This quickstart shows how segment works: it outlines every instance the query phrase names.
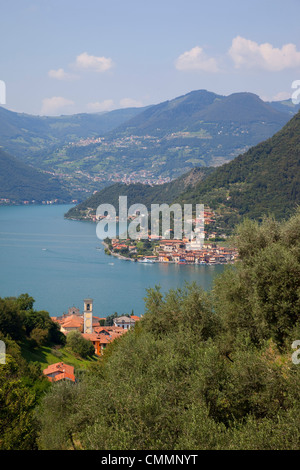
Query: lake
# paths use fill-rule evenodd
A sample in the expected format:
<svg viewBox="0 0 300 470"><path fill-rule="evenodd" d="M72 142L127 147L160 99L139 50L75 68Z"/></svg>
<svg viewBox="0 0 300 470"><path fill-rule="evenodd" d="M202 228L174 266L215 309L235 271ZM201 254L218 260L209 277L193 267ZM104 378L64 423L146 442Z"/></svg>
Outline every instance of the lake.
<svg viewBox="0 0 300 470"><path fill-rule="evenodd" d="M214 277L224 271L224 266L211 266L181 265L160 263L146 264L121 260L115 257L105 255L103 245L96 235L96 224L91 222L83 222L64 219L64 215L72 205L34 205L30 206L0 206L0 297L17 296L26 292L35 299L35 309L48 311L52 316L60 316L74 305L83 311L83 299L89 297L94 298L94 313L102 318L117 311L119 315L133 311L137 315L143 314L146 289L160 284L163 293L172 288L182 287L187 282L195 281L205 289L211 288Z"/></svg>

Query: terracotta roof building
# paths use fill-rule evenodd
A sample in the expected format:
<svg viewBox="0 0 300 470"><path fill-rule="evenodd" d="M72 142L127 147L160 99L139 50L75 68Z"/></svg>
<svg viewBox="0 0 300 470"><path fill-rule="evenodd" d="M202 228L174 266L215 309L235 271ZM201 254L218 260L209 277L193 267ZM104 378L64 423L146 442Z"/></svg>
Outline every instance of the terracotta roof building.
<svg viewBox="0 0 300 470"><path fill-rule="evenodd" d="M43 370L43 374L48 377L48 379L52 382L56 382L62 380L69 380L75 383L74 367L66 364L62 362L59 363L56 363L48 366L47 368Z"/></svg>

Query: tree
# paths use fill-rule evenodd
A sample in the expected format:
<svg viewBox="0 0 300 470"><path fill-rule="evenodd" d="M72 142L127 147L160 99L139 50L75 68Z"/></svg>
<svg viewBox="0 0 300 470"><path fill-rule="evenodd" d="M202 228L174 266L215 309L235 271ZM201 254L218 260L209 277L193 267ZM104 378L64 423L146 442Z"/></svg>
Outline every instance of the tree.
<svg viewBox="0 0 300 470"><path fill-rule="evenodd" d="M68 347L74 352L72 353L78 354L83 358L85 358L93 356L95 352L94 346L93 346L92 342L83 338L80 332L76 331L72 331L68 333L66 343L67 347Z"/></svg>
<svg viewBox="0 0 300 470"><path fill-rule="evenodd" d="M300 315L300 209L288 222L279 224L272 218L265 218L261 224L246 219L236 230L235 241L241 261L222 275L216 283L215 291L215 303L217 311L221 316L225 328L229 336L233 340L239 330L247 330L250 334L251 340L258 343L270 338L274 340L278 346L282 346L298 323Z"/></svg>
<svg viewBox="0 0 300 470"><path fill-rule="evenodd" d="M36 448L36 432L34 416L33 414L36 403L36 395L34 389L25 385L22 380L22 376L20 367L15 359L7 353L6 358L6 364L0 366L0 450L28 450Z"/></svg>
<svg viewBox="0 0 300 470"><path fill-rule="evenodd" d="M14 340L20 340L24 338L25 334L23 325L22 316L19 311L17 307L15 299L0 299L0 330L4 335L8 335Z"/></svg>

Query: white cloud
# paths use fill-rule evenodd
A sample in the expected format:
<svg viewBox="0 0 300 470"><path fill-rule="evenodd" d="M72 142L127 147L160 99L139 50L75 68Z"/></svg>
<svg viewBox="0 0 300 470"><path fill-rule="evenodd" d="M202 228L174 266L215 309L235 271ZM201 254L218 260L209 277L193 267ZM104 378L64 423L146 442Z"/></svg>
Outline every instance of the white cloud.
<svg viewBox="0 0 300 470"><path fill-rule="evenodd" d="M101 102L94 102L88 103L87 107L89 111L94 112L98 112L109 111L113 109L114 105L114 101L110 99L108 99Z"/></svg>
<svg viewBox="0 0 300 470"><path fill-rule="evenodd" d="M48 72L48 76L55 79L62 80L68 80L72 79L77 78L76 75L75 75L65 72L63 68L60 68L56 70L53 69Z"/></svg>
<svg viewBox="0 0 300 470"><path fill-rule="evenodd" d="M269 43L258 44L257 42L246 39L240 36L233 39L232 44L229 50L229 54L233 61L236 68L258 68L273 71L280 71L289 68L295 68L300 66L300 53L292 43L283 45L281 48L275 48Z"/></svg>
<svg viewBox="0 0 300 470"><path fill-rule="evenodd" d="M134 99L128 98L124 98L120 100L120 105L122 108L137 107L142 107L143 105L144 104L140 101Z"/></svg>
<svg viewBox="0 0 300 470"><path fill-rule="evenodd" d="M205 72L214 73L219 71L216 59L210 58L206 55L201 47L197 46L190 50L185 52L177 58L175 62L175 66L177 70L197 70Z"/></svg>
<svg viewBox="0 0 300 470"><path fill-rule="evenodd" d="M98 72L104 72L112 68L114 64L111 58L101 57L90 55L85 52L76 57L76 60L75 64L76 68L81 69L92 70Z"/></svg>
<svg viewBox="0 0 300 470"><path fill-rule="evenodd" d="M44 115L56 115L61 114L62 110L67 109L71 107L75 104L73 101L62 97L59 97L55 96L57 97L47 98L43 99L42 104L41 114Z"/></svg>

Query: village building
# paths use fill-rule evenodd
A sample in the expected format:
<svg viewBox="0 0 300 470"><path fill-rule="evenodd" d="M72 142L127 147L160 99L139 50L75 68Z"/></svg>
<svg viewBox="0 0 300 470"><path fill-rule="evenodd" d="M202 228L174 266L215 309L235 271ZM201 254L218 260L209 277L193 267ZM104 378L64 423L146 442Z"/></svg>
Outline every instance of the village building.
<svg viewBox="0 0 300 470"><path fill-rule="evenodd" d="M120 316L122 317L115 318L114 321L114 326L127 330L133 327L134 327L136 321L134 318L125 316Z"/></svg>
<svg viewBox="0 0 300 470"><path fill-rule="evenodd" d="M43 374L48 378L50 382L57 382L63 380L68 380L74 382L75 382L74 367L61 362L53 364L52 364L47 367L47 368L43 370Z"/></svg>

